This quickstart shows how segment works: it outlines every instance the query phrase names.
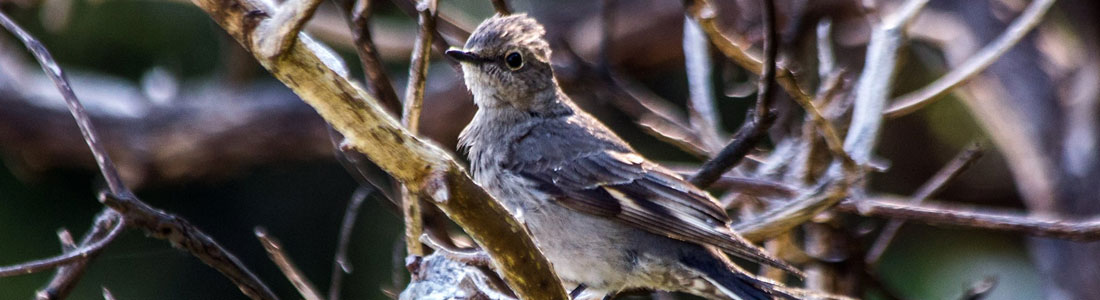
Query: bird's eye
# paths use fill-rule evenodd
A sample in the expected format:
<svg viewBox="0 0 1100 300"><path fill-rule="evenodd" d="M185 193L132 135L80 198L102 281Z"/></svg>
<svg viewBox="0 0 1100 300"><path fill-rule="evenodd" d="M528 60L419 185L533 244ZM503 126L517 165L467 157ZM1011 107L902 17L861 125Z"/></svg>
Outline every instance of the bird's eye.
<svg viewBox="0 0 1100 300"><path fill-rule="evenodd" d="M507 54L505 58L505 62L508 67L513 71L522 68L524 63L521 54L517 52L512 52Z"/></svg>

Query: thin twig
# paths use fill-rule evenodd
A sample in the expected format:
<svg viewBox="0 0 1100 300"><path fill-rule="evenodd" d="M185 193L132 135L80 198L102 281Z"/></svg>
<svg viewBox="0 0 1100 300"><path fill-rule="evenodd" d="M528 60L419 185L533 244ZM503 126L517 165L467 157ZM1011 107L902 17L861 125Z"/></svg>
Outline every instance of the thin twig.
<svg viewBox="0 0 1100 300"><path fill-rule="evenodd" d="M109 193L101 193L98 198L103 204L122 214L126 222L133 227L143 229L148 236L167 241L175 247L185 251L221 273L233 282L247 296L253 299L279 299L276 295L250 270L234 255L224 248L211 237L181 217L163 211L152 207L131 195L122 197Z"/></svg>
<svg viewBox="0 0 1100 300"><path fill-rule="evenodd" d="M988 276L971 284L970 288L967 289L960 298L960 300L981 300L990 294L997 285L998 281L996 277Z"/></svg>
<svg viewBox="0 0 1100 300"><path fill-rule="evenodd" d="M156 209L141 201L124 185L113 163L102 146L85 110L73 91L63 71L52 58L44 46L0 12L0 24L20 38L49 76L66 100L67 104L107 183L108 191L99 194L100 202L122 215L119 223L142 229L149 235L169 241L172 245L186 250L191 254L220 272L234 282L244 294L254 299L278 299L262 281L250 271L233 255L227 251L207 235L181 218ZM108 234L111 240L117 233ZM103 241L110 241L105 237Z"/></svg>
<svg viewBox="0 0 1100 300"><path fill-rule="evenodd" d="M118 237L126 226L125 220L119 220L104 238L93 243L75 250L67 252L61 255L57 256L4 267L0 267L0 278L18 275L30 274L51 269L74 262L84 260L100 251Z"/></svg>
<svg viewBox="0 0 1100 300"><path fill-rule="evenodd" d="M407 85L402 119L402 123L411 134L417 134L419 126L425 87L431 51L431 42L434 30L437 0L423 0L417 5L419 29L411 60L409 72L409 81ZM408 255L414 255L421 256L425 254L423 247L418 239L423 231L423 224L419 197L403 188L401 193L402 197L405 232Z"/></svg>
<svg viewBox="0 0 1100 300"><path fill-rule="evenodd" d="M1029 32L1038 25L1055 0L1034 0L1010 26L999 37L966 61L932 83L918 90L906 94L896 99L890 107L883 112L887 118L896 118L915 111L932 103L948 93L954 88L963 84L984 70L1014 46Z"/></svg>
<svg viewBox="0 0 1100 300"><path fill-rule="evenodd" d="M292 44L296 41L301 30L313 15L322 0L291 0L282 3L276 11L274 16L262 22L256 29L265 33L257 35L261 38L255 40L256 44L254 48L261 52L259 53L271 59L274 59L286 52Z"/></svg>
<svg viewBox="0 0 1100 300"><path fill-rule="evenodd" d="M717 110L712 74L712 62L706 35L694 20L685 15L684 26L683 48L685 59L685 70L687 74L689 93L689 104L690 124L699 136L702 143L711 153L720 151L721 143L719 127L719 115Z"/></svg>
<svg viewBox="0 0 1100 300"><path fill-rule="evenodd" d="M855 97L851 123L844 144L844 150L858 164L862 165L870 162L882 121L882 111L893 85L893 81L897 66L899 51L904 41L905 28L929 0L908 0L895 12L884 18L882 23L876 25L872 28L871 39L868 46L865 64L855 90Z"/></svg>
<svg viewBox="0 0 1100 300"><path fill-rule="evenodd" d="M83 106L72 89L65 73L52 57L48 50L36 39L17 25L0 11L0 25L19 38L24 45L32 54L41 66L47 75L54 83L64 98L69 109L76 121L86 142L89 146L110 191L115 194L130 194L129 190L123 183L114 164L103 147L99 142L100 140Z"/></svg>
<svg viewBox="0 0 1100 300"><path fill-rule="evenodd" d="M459 249L447 246L444 242L437 240L431 234L423 234L418 240L449 259L475 266L491 267L492 263L491 258L483 251L479 249L473 249L469 250L465 249Z"/></svg>
<svg viewBox="0 0 1100 300"><path fill-rule="evenodd" d="M743 68L758 75L762 74L764 63L754 55L749 53L739 44L723 34L716 24L717 10L708 0L692 0L687 8L688 12L708 35L710 40L720 52ZM786 67L776 65L776 82L794 98L808 101L812 99L805 91L801 89L793 73Z"/></svg>
<svg viewBox="0 0 1100 300"><path fill-rule="evenodd" d="M1096 219L1090 220L1070 221L1066 218L1056 217L1029 217L1021 213L992 212L991 208L982 208L950 206L943 204L926 203L921 205L909 204L909 199L892 197L865 198L857 202L846 200L835 207L840 211L870 217L901 219L932 225L941 225L993 230L1017 232L1033 236L1048 237L1078 241L1091 241L1100 240L1100 220Z"/></svg>
<svg viewBox="0 0 1100 300"><path fill-rule="evenodd" d="M470 31L462 28L445 16L439 15L437 11L434 22L436 30L432 31L433 38L431 40L432 49L439 53L443 53L451 47L448 41L444 39L442 33L447 32L451 38L462 41L467 40L470 34ZM410 17L419 18L418 0L393 0L392 2L400 10ZM446 61L455 69L457 73L461 74L461 67L457 61L445 55Z"/></svg>
<svg viewBox="0 0 1100 300"><path fill-rule="evenodd" d="M776 118L771 109L773 94L772 86L775 85L776 56L778 52L777 37L775 30L775 18L774 3L770 0L762 0L764 7L762 11L764 24L763 28L765 39L765 57L760 77L758 97L752 120L747 120L743 126L739 129L732 140L715 156L703 164L698 173L690 179L691 183L701 188L705 188L712 184L723 174L739 162L757 143L761 141Z"/></svg>
<svg viewBox="0 0 1100 300"><path fill-rule="evenodd" d="M771 104L774 102L773 89L776 79L776 57L778 53L778 36L776 31L775 18L775 8L774 1L770 0L761 0L764 37L763 45L764 55L758 90L758 98L756 103L755 118L758 123L762 122L771 111Z"/></svg>
<svg viewBox="0 0 1100 300"><path fill-rule="evenodd" d="M316 288L300 270L296 266L282 248L282 245L273 237L269 236L265 229L261 227L256 227L253 232L268 254L271 260L277 265L284 275L294 286L305 300L324 300Z"/></svg>
<svg viewBox="0 0 1100 300"><path fill-rule="evenodd" d="M59 267L51 280L46 287L36 292L36 300L49 300L62 299L66 298L75 286L83 274L90 260L95 258L95 253L86 259L78 261ZM96 220L88 231L83 237L79 244L73 244L72 236L66 231L59 232L59 237L62 241L64 252L70 252L77 248L86 246L101 240L106 237L119 219L121 216L109 208L105 208L97 215Z"/></svg>
<svg viewBox="0 0 1100 300"><path fill-rule="evenodd" d="M707 161L701 166L699 171L692 176L688 181L696 186L702 188L706 188L715 182L725 173L743 159L748 152L760 141L765 137L768 128L775 119L775 113L768 115L763 119L764 123L757 122L755 119L747 119L740 129L736 132L730 142L716 155Z"/></svg>
<svg viewBox="0 0 1100 300"><path fill-rule="evenodd" d="M496 12L501 15L508 15L512 13L512 10L508 4L507 0L491 0L493 6Z"/></svg>
<svg viewBox="0 0 1100 300"><path fill-rule="evenodd" d="M918 204L933 196L945 187L947 183L953 180L982 156L983 150L980 143L972 143L941 169L928 181L915 192L911 199L911 204ZM903 224L904 220L891 220L888 224L884 226L881 232L875 241L869 249L864 259L866 264L872 267L876 265Z"/></svg>
<svg viewBox="0 0 1100 300"><path fill-rule="evenodd" d="M395 116L400 114L401 104L389 77L386 72L373 41L369 28L370 20L373 15L374 0L337 0L338 4L346 12L348 25L352 33L357 53L365 76L367 91L376 98Z"/></svg>
<svg viewBox="0 0 1100 300"><path fill-rule="evenodd" d="M600 0L600 20L600 37L598 53L596 65L601 73L608 74L612 68L610 54L612 50L612 44L615 28L615 8L617 0Z"/></svg>
<svg viewBox="0 0 1100 300"><path fill-rule="evenodd" d="M330 287L328 294L328 300L339 300L343 280L345 274L350 274L353 270L350 260L346 257L356 219L362 205L366 199L377 191L376 187L360 185L355 191L349 200L341 225L337 248L334 256Z"/></svg>
<svg viewBox="0 0 1100 300"><path fill-rule="evenodd" d="M104 300L114 300L116 299L107 287L103 286L101 287L102 293L102 297L103 295Z"/></svg>

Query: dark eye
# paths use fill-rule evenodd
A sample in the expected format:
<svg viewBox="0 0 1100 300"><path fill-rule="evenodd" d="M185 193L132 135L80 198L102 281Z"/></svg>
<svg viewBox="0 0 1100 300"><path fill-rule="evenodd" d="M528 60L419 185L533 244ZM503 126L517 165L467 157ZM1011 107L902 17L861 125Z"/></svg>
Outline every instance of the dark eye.
<svg viewBox="0 0 1100 300"><path fill-rule="evenodd" d="M523 59L520 53L516 52L512 52L507 54L505 58L505 62L510 69L515 70L520 69L523 65Z"/></svg>

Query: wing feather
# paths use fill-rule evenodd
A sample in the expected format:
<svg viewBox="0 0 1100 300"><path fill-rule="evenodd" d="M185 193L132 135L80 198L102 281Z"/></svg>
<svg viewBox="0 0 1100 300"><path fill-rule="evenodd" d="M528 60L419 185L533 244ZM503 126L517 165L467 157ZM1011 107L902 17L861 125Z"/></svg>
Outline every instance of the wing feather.
<svg viewBox="0 0 1100 300"><path fill-rule="evenodd" d="M551 195L564 206L579 211L595 215L609 217L652 233L690 242L717 246L725 251L755 262L774 266L798 274L802 274L796 268L774 257L733 232L729 227L730 220L727 214L714 199L670 171L648 162L636 154L610 150L599 150L577 155L572 159L566 159L555 165L543 165L539 168L515 167L512 171L537 183L540 190Z"/></svg>

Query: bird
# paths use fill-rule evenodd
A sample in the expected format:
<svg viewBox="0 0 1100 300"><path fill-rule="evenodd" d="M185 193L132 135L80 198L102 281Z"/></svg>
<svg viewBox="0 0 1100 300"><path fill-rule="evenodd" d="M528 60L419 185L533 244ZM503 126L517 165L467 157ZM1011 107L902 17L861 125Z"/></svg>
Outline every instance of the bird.
<svg viewBox="0 0 1100 300"><path fill-rule="evenodd" d="M459 137L459 148L467 154L472 178L525 225L527 229L564 284L564 288L607 299L621 291L638 289L684 292L710 299L739 299L754 300L794 298L780 284L754 276L732 262L725 252L755 263L777 267L799 275L797 268L773 256L731 230L729 215L712 196L684 180L677 174L643 157L601 122L578 107L560 88L551 66L551 52L544 27L533 18L521 13L506 15L497 14L483 21L472 33L462 48L453 47L444 53L460 63L464 81L479 109Z"/></svg>

